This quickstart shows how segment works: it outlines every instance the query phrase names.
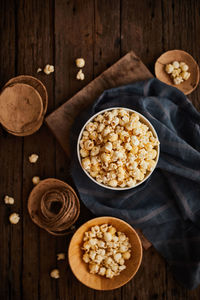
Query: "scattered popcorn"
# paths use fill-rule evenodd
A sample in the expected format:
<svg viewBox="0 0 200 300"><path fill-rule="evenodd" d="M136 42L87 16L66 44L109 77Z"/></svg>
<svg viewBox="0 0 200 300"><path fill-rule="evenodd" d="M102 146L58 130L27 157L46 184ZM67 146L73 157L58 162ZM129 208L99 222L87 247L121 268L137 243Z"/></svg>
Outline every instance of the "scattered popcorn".
<svg viewBox="0 0 200 300"><path fill-rule="evenodd" d="M7 194L4 198L5 205L6 204L13 205L14 203L14 198L13 197L9 197Z"/></svg>
<svg viewBox="0 0 200 300"><path fill-rule="evenodd" d="M185 62L181 62L175 61L170 64L165 65L165 70L167 74L169 74L175 85L178 85L183 82L189 79L190 75L191 75L188 71L189 67L188 66Z"/></svg>
<svg viewBox="0 0 200 300"><path fill-rule="evenodd" d="M55 279L59 279L60 278L60 274L58 269L54 269L50 272L50 276Z"/></svg>
<svg viewBox="0 0 200 300"><path fill-rule="evenodd" d="M47 64L44 69L44 73L47 75L48 75L54 72L54 66L52 65Z"/></svg>
<svg viewBox="0 0 200 300"><path fill-rule="evenodd" d="M79 68L83 68L85 65L85 60L82 58L77 58L76 61L76 66Z"/></svg>
<svg viewBox="0 0 200 300"><path fill-rule="evenodd" d="M98 274L102 276L105 276L110 279L120 274L120 272L126 268L125 264L125 260L130 259L131 255L131 246L129 242L129 238L125 234L121 232L117 232L116 228L111 225L105 224L100 225L102 226L94 226L90 228L90 230L84 233L83 243L82 250L84 250L84 253L82 257L85 263L89 264L89 272L92 274Z"/></svg>
<svg viewBox="0 0 200 300"><path fill-rule="evenodd" d="M37 73L41 72L42 70L43 69L39 68L37 69Z"/></svg>
<svg viewBox="0 0 200 300"><path fill-rule="evenodd" d="M29 157L29 162L32 163L36 163L39 157L37 154L31 154Z"/></svg>
<svg viewBox="0 0 200 300"><path fill-rule="evenodd" d="M9 216L9 220L11 224L17 224L18 223L20 219L19 214L15 213L13 213Z"/></svg>
<svg viewBox="0 0 200 300"><path fill-rule="evenodd" d="M40 182L40 177L36 176L35 175L32 179L33 184L36 185Z"/></svg>
<svg viewBox="0 0 200 300"><path fill-rule="evenodd" d="M85 76L83 72L82 73L82 69L80 69L77 74L76 77L77 80L84 80L85 78Z"/></svg>
<svg viewBox="0 0 200 300"><path fill-rule="evenodd" d="M58 253L57 256L57 260L65 260L65 253Z"/></svg>
<svg viewBox="0 0 200 300"><path fill-rule="evenodd" d="M152 171L155 166L158 153L157 154L157 149L159 142L147 125L142 123L139 115L127 109L114 109L98 115L85 126L80 142L80 153L82 166L97 182L114 188L118 187L122 188L127 187L133 187L140 182Z"/></svg>

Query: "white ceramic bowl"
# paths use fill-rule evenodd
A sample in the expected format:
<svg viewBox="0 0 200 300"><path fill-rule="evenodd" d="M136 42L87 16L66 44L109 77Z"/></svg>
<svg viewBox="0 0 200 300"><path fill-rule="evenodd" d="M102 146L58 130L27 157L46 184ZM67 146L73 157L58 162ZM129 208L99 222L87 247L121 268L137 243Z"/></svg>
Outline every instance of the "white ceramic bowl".
<svg viewBox="0 0 200 300"><path fill-rule="evenodd" d="M157 133L156 132L153 126L143 115L136 111L128 108L122 107L114 107L106 109L100 111L91 117L85 124L81 130L78 138L77 145L77 153L78 159L82 169L89 178L98 185L107 189L113 190L117 190L121 191L124 190L128 190L134 188L138 186L147 180L150 176L156 167L159 159L160 149L160 145L156 146L157 153L156 162L154 169L150 172L144 178L141 182L138 182L135 186L129 187L123 187L125 188L118 187L114 187L108 186L104 184L98 182L83 168L81 163L80 148L80 141L82 137L83 132L85 129L86 125L90 122L100 114L104 113L104 112L116 109L124 109L133 113L137 113L140 117L140 119L142 122L143 123L149 127L155 137L158 139Z"/></svg>

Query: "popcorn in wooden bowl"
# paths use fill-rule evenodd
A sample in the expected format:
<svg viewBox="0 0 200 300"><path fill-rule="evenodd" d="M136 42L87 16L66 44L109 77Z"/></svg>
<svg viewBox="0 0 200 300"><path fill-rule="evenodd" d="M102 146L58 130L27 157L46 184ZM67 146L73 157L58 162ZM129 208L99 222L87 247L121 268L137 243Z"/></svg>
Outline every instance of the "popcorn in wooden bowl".
<svg viewBox="0 0 200 300"><path fill-rule="evenodd" d="M88 121L83 128L79 136L77 146L77 150L79 161L85 173L94 181L98 184L107 188L120 190L133 188L146 180L154 170L158 161L159 153L159 143L157 135L152 125L145 117L133 110L125 108L111 108L99 112Z"/></svg>
<svg viewBox="0 0 200 300"><path fill-rule="evenodd" d="M90 230L85 232L83 240L83 244L82 249L84 251L83 260L84 262L89 264L89 272L92 274L98 274L105 277L110 279L114 276L120 275L120 272L126 269L125 260L130 259L131 255L131 245L129 242L129 238L123 233L119 231L117 232L116 228L111 225L103 224L100 226L97 225L90 228Z"/></svg>
<svg viewBox="0 0 200 300"><path fill-rule="evenodd" d="M140 266L142 259L142 247L140 239L136 231L129 224L122 220L114 217L106 216L108 217L100 217L89 220L76 230L72 238L68 250L68 258L69 264L73 273L80 282L89 287L98 290L112 290L121 287L133 278L136 274Z"/></svg>

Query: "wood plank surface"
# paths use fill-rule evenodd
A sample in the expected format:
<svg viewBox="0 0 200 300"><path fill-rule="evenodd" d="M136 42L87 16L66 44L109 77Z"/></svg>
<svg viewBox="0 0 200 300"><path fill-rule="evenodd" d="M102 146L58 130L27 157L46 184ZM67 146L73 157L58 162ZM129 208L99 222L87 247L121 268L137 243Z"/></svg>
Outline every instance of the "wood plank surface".
<svg viewBox="0 0 200 300"><path fill-rule="evenodd" d="M0 56L1 67L0 72L1 87L10 78L19 74L29 74L37 77L46 85L49 96L48 114L54 111L130 50L134 50L151 71L154 72L154 63L158 56L165 51L172 49L182 49L189 52L199 63L200 35L200 2L196 0L146 0L142 1L122 0L43 0L0 0L0 35L1 39ZM61 238L53 237L37 227L31 221L27 211L27 198L32 186L31 178L36 174L42 178L55 177L72 184L69 172L69 166L70 160L44 124L37 133L29 137L17 138L0 129L0 196L1 200L0 209L0 230L1 234L0 255L0 300L106 300L150 300L154 299L163 300L200 300L200 287L192 291L187 290L179 285L174 279L168 267L162 257L152 248L145 252L141 267L134 279L122 288L107 292L94 291L84 286L75 278L70 269L67 261L56 261L56 254L60 252L66 253L72 234ZM74 60L81 56L85 58L86 64L83 70L85 74L85 81L79 81L75 79L77 71ZM55 73L48 76L42 73L35 73L38 67L44 67L47 63L55 65ZM81 214L76 227L92 217L91 213L81 204ZM189 97L196 107L200 110L200 91L199 86ZM10 212L18 212L21 218L19 224L13 226L9 223L8 219ZM57 281L50 278L49 273L55 267L59 267L61 278ZM5 194L15 197L15 204L11 206L5 206L3 199ZM39 154L39 160L35 165L31 165L28 160L28 156L34 152Z"/></svg>
<svg viewBox="0 0 200 300"><path fill-rule="evenodd" d="M162 52L162 27L159 25L162 24L162 18L161 1L131 1L123 1L121 8L121 54L125 53L133 48L137 55L139 55L143 61L153 73L153 69L155 58L159 56ZM122 288L122 299L127 299L128 295L132 293L136 300L151 299L160 299L164 300L167 299L165 290L166 278L166 266L165 262L158 254L154 248L152 248L145 252L144 257L140 271L137 277L128 284ZM151 283L147 285L145 290L142 289L143 279L146 283L151 276ZM140 283L139 288L135 290L134 285ZM144 17L144 12L147 12L148 17Z"/></svg>
<svg viewBox="0 0 200 300"><path fill-rule="evenodd" d="M20 299L22 295L21 283L22 267L22 223L12 227L8 219L10 214L14 212L21 214L22 210L22 203L21 199L22 191L22 175L23 143L22 139L10 135L3 131L2 130L0 140L0 155L1 159L0 166L0 196L1 200L0 211L0 230L1 234L0 253L0 299ZM17 52L16 41L16 34L15 1L0 1L0 13L1 11L0 26L1 45L0 50L0 70L1 86L11 77L15 76L17 71L16 56ZM3 201L5 194L14 197L15 201L15 205L5 207L4 201Z"/></svg>

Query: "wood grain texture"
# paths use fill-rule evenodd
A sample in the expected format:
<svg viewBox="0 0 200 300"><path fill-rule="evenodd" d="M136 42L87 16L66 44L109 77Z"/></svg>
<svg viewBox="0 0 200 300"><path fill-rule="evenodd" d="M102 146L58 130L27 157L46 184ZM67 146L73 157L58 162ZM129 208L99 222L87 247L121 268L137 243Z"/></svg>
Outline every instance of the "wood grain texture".
<svg viewBox="0 0 200 300"><path fill-rule="evenodd" d="M143 61L153 73L155 60L163 52L162 45L162 2L157 0L151 1L121 1L121 53L123 54L133 48L137 55L139 55ZM127 299L128 295L132 294L133 299L141 300L146 299L159 299L166 300L166 294L165 288L166 278L166 266L164 261L159 256L154 249L149 249L145 253L141 267L135 279L122 288L122 299ZM151 278L144 291L142 287L144 282L148 281L148 278ZM136 284L139 288L134 288Z"/></svg>
<svg viewBox="0 0 200 300"><path fill-rule="evenodd" d="M41 80L47 88L49 96L48 114L61 105L130 50L134 50L153 73L155 60L165 51L173 49L182 49L190 53L199 64L200 34L200 2L196 0L146 0L142 1L122 0L109 1L89 0L28 0L0 0L0 35L1 39L0 56L1 67L0 72L1 87L12 77L21 74L27 74L35 76ZM47 300L150 300L154 299L163 300L200 300L200 287L192 291L188 291L175 281L166 263L153 248L145 251L141 267L133 280L123 287L114 291L95 291L84 286L75 278L71 271L67 260L61 261L56 261L56 253L61 252L66 253L71 236L60 238L53 237L36 227L30 220L26 207L28 194L32 188L31 178L38 174L41 178L56 177L72 184L69 172L69 160L44 124L37 134L23 138L14 137L1 130L0 134L0 169L1 173L0 186L0 227L1 235L0 258L0 299L5 300ZM79 56L83 56L86 60L84 71L86 78L83 82L75 80L77 69L73 61ZM55 73L48 76L42 73L35 73L38 67L43 68L47 63L55 65ZM8 221L9 214L14 211L19 212L21 219L19 224L11 227ZM81 212L77 227L93 216L82 204ZM200 110L200 96L199 87L188 97ZM5 206L2 199L5 194L15 197L15 204L11 207ZM59 267L61 278L56 281L50 278L49 273L55 267ZM34 152L39 154L39 161L34 165L29 165L28 156Z"/></svg>
<svg viewBox="0 0 200 300"><path fill-rule="evenodd" d="M22 209L21 205L22 183L22 146L22 140L16 137L10 135L2 130L0 138L0 168L1 172L0 181L0 197L1 201L0 208L0 229L1 235L0 258L0 268L1 272L0 281L0 298L4 300L13 299L20 299L22 294L21 283L20 278L22 274L22 251L21 247L22 241L22 224L19 224L15 227L10 224L8 220L10 214L15 211L21 215ZM1 14L0 23L0 34L1 38L0 57L0 63L1 65L0 72L1 88L9 78L15 76L16 72L16 31L15 24L16 20L15 15L15 1L0 1L0 10ZM9 195L15 198L15 203L12 207L10 206L5 207L3 199L5 195Z"/></svg>
<svg viewBox="0 0 200 300"><path fill-rule="evenodd" d="M49 135L47 129L43 126L37 133L24 139L23 152L23 167L22 171L23 181L23 212L22 216L23 230L23 245L22 243L23 255L22 286L23 299L31 299L55 299L56 289L56 285L52 281L49 275L52 266L54 266L56 247L56 241L33 224L27 212L27 199L32 187L32 177L38 175L42 178L51 176L55 177L55 165L54 161L55 153L54 142L53 137ZM17 7L18 33L17 37L18 55L17 59L18 65L18 74L29 74L37 77L36 71L38 67L42 67L48 63L53 64L53 1L19 1ZM54 98L53 96L54 82L53 76L46 76L42 74L38 74L38 78L44 83L47 88L49 97L49 109L54 109ZM30 165L28 158L31 153L38 153L39 159L38 163L34 165Z"/></svg>

